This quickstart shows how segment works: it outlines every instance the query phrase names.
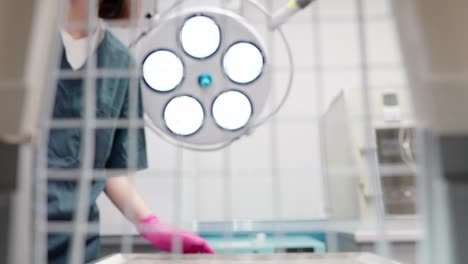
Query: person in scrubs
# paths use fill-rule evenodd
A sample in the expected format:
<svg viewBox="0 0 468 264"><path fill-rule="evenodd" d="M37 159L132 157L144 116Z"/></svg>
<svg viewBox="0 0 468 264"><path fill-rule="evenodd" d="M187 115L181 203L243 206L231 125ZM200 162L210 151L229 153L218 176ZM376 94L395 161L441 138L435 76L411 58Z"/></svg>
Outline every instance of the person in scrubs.
<svg viewBox="0 0 468 264"><path fill-rule="evenodd" d="M86 25L88 2L98 4L99 16L110 18L122 18L129 15L130 0L99 0L95 2L86 0L69 0L67 16L69 24L59 32L64 46L61 61L61 70L80 71L85 70L87 60L91 57L95 56L98 69L129 69L132 63L132 59L128 49L111 33L106 28L102 20L88 35L87 30L75 26L79 23ZM151 212L126 175L108 177L107 180L96 180L92 182L89 200L89 223L99 223L99 212L95 201L103 191L113 203L137 228L142 236L158 249L166 251L172 251L172 241L174 236L181 237L181 250L185 253L214 253L206 241L197 235L162 224L155 214ZM129 130L120 128L107 128L95 130L95 145L94 168L98 170L127 169L129 162L128 158ZM108 77L96 79L96 119L124 119L129 117L129 95L131 86L128 78ZM82 162L83 140L82 128L74 129L51 129L48 145L48 163L49 169L67 170L80 169ZM53 223L72 222L76 213L78 194L78 182L74 180L49 180L48 185L48 222ZM64 79L58 81L52 119L79 119L84 117L84 79ZM69 263L71 254L70 250L72 238L71 234L49 233L48 238L48 263ZM99 234L91 234L86 237L85 254L84 258L87 263L99 258ZM139 128L137 140L138 150L136 163L139 169L143 169L147 166L144 130ZM143 117L141 98L138 98L138 116Z"/></svg>

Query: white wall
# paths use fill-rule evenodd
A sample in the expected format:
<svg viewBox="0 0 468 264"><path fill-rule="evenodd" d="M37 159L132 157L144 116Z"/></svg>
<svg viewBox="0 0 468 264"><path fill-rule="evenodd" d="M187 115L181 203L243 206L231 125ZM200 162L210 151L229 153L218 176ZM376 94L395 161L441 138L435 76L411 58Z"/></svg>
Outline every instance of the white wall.
<svg viewBox="0 0 468 264"><path fill-rule="evenodd" d="M271 220L275 218L275 208L279 210L279 217L283 219L315 219L325 217L324 186L322 176L318 119L321 108L340 90L360 87L359 63L360 59L355 2L351 0L329 0L316 2L314 6L292 20L285 28L293 49L297 70L293 91L287 103L277 117L276 125L269 123L259 129L252 135L237 142L231 147L229 160L232 176L231 181L226 185L226 172L223 164L225 152L199 153L183 151L183 173L180 185L176 183L177 153L176 149L148 131L147 136L149 169L132 177L137 187L154 212L165 222L174 222L176 209L182 213L182 224L188 228L192 220L207 221L222 221L228 216L233 219ZM369 61L371 68L370 77L373 87L403 86L402 72L393 24L386 0L366 0L366 15L369 20L368 28ZM103 234L122 233L125 221L104 196L99 201L101 212ZM279 96L283 90L287 74L285 52L275 36L275 48L271 53L276 69L272 77ZM279 173L280 193L274 193L272 187L273 180L272 175L273 167ZM230 215L226 215L226 198L224 186L229 186L231 193ZM182 206L178 209L173 202L178 185L180 186ZM247 10L246 14L257 26L263 20L251 10ZM150 7L154 1L145 0L143 6ZM314 23L316 13L320 19L319 25ZM316 71L316 64L323 66L323 71ZM171 1L164 0L159 2L166 5ZM273 204L274 198L279 198L278 204ZM125 33L119 31L120 36L125 39ZM275 5L287 2L276 0ZM236 1L225 1L235 5ZM315 55L319 47L319 58ZM219 3L223 1L202 1ZM264 37L269 40L269 34Z"/></svg>

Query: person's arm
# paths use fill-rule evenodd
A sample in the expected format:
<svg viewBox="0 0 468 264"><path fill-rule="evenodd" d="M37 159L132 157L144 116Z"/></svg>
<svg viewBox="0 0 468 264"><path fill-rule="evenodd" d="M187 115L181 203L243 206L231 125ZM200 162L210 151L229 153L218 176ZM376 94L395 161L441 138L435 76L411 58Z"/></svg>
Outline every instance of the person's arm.
<svg viewBox="0 0 468 264"><path fill-rule="evenodd" d="M148 217L151 213L150 209L146 205L141 196L136 190L130 180L127 176L117 176L108 178L106 184L104 191L109 198L112 202L129 220L136 225L142 220L146 217Z"/></svg>
<svg viewBox="0 0 468 264"><path fill-rule="evenodd" d="M174 251L173 244L174 238L180 239L182 253L215 253L204 239L195 234L181 230L165 224L161 223L156 215L151 213L143 200L127 177L123 176L119 177L111 177L106 180L105 192L111 201L128 217L130 221L136 224L141 236L147 240L155 247L165 251ZM128 128L117 128L115 133L110 154L106 163L106 168L111 169L142 169L147 168L147 162L145 132L143 128L139 128L133 139L137 146L136 153L129 153L129 146L131 142ZM124 98L119 117L124 119L129 118L129 80L123 82L120 91L126 93L119 95ZM143 119L143 107L141 94L141 90L138 90L138 117ZM134 162L130 162L135 158Z"/></svg>
<svg viewBox="0 0 468 264"><path fill-rule="evenodd" d="M215 252L204 239L195 234L186 231L180 230L168 225L162 224L156 216L149 209L130 181L125 175L120 177L112 177L107 180L105 188L105 192L109 198L118 209L132 222L136 225L142 237L149 241L155 247L165 251L173 251L173 241L175 237L181 240L181 253L199 253L212 254Z"/></svg>

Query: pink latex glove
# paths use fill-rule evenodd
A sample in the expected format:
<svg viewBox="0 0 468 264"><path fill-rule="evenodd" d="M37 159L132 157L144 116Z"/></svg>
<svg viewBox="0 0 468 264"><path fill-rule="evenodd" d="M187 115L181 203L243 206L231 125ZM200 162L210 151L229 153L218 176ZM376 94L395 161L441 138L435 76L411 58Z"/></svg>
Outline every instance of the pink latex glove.
<svg viewBox="0 0 468 264"><path fill-rule="evenodd" d="M155 215L150 215L139 222L138 228L141 236L150 242L155 247L164 251L171 252L172 250L173 239L176 235L182 244L182 252L185 254L193 254L197 253L210 254L214 254L214 251L204 239L195 234L174 228L170 226L162 224Z"/></svg>

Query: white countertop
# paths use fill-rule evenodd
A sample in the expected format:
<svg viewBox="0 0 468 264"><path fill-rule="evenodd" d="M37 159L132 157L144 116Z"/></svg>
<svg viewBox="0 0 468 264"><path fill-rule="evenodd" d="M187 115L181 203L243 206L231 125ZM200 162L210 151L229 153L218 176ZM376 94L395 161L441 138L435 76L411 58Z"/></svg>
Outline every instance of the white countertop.
<svg viewBox="0 0 468 264"><path fill-rule="evenodd" d="M359 227L354 233L355 241L359 243L376 242L383 231L383 235L385 240L393 242L417 242L423 239L424 234L424 230L423 225L419 219L415 218L403 218L399 219L397 218L385 222L384 230L380 230L375 227L375 225L370 224Z"/></svg>
<svg viewBox="0 0 468 264"><path fill-rule="evenodd" d="M422 230L412 229L406 230L386 230L384 233L384 239L388 241L395 242L417 242L422 240L424 233ZM359 230L354 233L356 243L357 242L360 243L370 242L374 242L378 240L379 235L376 230Z"/></svg>

